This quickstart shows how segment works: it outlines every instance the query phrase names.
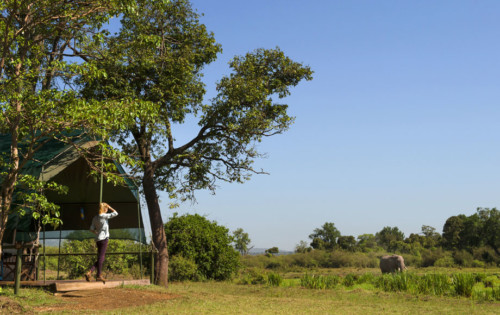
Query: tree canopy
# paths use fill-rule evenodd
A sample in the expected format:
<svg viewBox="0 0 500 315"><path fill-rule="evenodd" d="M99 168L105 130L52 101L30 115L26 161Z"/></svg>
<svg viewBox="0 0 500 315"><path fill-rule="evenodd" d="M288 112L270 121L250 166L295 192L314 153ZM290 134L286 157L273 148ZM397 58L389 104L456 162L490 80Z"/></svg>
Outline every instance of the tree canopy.
<svg viewBox="0 0 500 315"><path fill-rule="evenodd" d="M320 228L316 228L313 233L308 236L312 240L311 247L315 249L334 249L337 245L337 238L342 235L340 233L332 222L327 222Z"/></svg>
<svg viewBox="0 0 500 315"><path fill-rule="evenodd" d="M234 231L233 232L233 240L235 249L239 251L241 255L246 255L250 249L248 247L251 241L249 237L249 234L245 232L242 228L239 228Z"/></svg>
<svg viewBox="0 0 500 315"><path fill-rule="evenodd" d="M56 0L22 1L9 0L0 2L0 48L0 133L10 135L10 152L0 155L0 240L2 239L8 215L16 206L31 207L34 215L42 219L44 223L59 224L57 206L48 202L40 192L47 189L64 190L51 183L45 183L31 176L23 175L23 169L31 162L36 151L48 142L54 139L71 143L73 137L67 136L77 129L81 133L104 135L107 131L122 128L128 119L117 119L124 110L110 110L114 103L88 102L82 100L75 85L75 78L105 76L104 72L87 62L95 54L90 50L82 51L81 47L92 47L107 33L101 28L112 17L127 9L133 4L132 0L78 0L72 1ZM30 191L30 195L15 196L15 192Z"/></svg>
<svg viewBox="0 0 500 315"><path fill-rule="evenodd" d="M231 246L232 238L227 228L219 225L214 221L209 221L204 217L197 214L192 215L188 214L180 216L175 212L165 225L165 230L168 242L169 250L169 254L173 256L180 256L195 263L197 271L202 279L206 279L221 280L230 279L237 270L239 263L239 256L237 251Z"/></svg>
<svg viewBox="0 0 500 315"><path fill-rule="evenodd" d="M457 248L462 249L468 249L487 245L494 249L498 256L500 253L500 211L495 208L477 208L477 212L470 216L460 215L448 218L443 227L443 245L449 249Z"/></svg>

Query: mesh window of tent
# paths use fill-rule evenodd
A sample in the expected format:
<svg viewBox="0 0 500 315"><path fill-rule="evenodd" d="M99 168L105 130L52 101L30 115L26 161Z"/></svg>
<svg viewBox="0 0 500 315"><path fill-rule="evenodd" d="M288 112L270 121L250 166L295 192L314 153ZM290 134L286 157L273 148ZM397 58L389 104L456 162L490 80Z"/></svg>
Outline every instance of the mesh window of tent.
<svg viewBox="0 0 500 315"><path fill-rule="evenodd" d="M61 195L49 191L45 194L48 200L60 206L60 215L63 223L56 231L48 226L44 234L40 233L40 240L61 239L90 239L96 236L89 231L92 219L97 213L102 183L102 200L118 211L119 215L110 221L110 234L115 239L129 239L146 244L142 215L137 187L129 179L124 186L115 186L105 181L101 182L90 175L90 168L85 160L77 151L73 145L69 145L56 140L51 140L43 146L27 164L23 170L23 174L30 174L43 181L52 181L68 187L68 193ZM22 242L27 243L36 240L36 222L29 213L23 216L13 213L8 218L7 229L4 239L4 243ZM96 147L99 141L83 137L79 138L75 136L74 144L89 149ZM0 135L0 152L10 152L10 135ZM119 173L125 175L125 171L119 163L114 162Z"/></svg>

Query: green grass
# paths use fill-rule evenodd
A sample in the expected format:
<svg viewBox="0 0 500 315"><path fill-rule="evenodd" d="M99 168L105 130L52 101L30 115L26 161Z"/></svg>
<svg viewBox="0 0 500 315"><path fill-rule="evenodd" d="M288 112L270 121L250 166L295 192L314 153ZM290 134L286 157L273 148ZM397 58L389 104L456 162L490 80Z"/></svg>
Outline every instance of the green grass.
<svg viewBox="0 0 500 315"><path fill-rule="evenodd" d="M11 287L4 287L1 292L0 297L7 298L13 301L20 306L24 313L25 312L35 307L46 305L50 305L58 303L58 302L51 293L45 290L36 288L28 288L30 289L22 288L18 295L14 295L14 289Z"/></svg>
<svg viewBox="0 0 500 315"><path fill-rule="evenodd" d="M173 283L166 291L180 296L180 298L161 303L123 310L117 310L103 314L159 314L168 312L168 314L343 314L386 314L389 309L391 313L410 314L498 314L498 304L490 303L473 303L470 299L442 297L416 296L400 293L389 293L362 289L359 285L355 285L348 290L341 288L330 290L309 290L298 287L275 287L264 285L241 285L229 283L221 283L208 282L204 283Z"/></svg>
<svg viewBox="0 0 500 315"><path fill-rule="evenodd" d="M385 275L350 269L346 270L321 270L321 274L312 273L302 274L283 274L273 273L265 274L267 280L257 284L242 284L237 279L233 282L199 282L171 283L168 289L156 286L125 286L132 290L164 292L174 294L177 298L152 304L109 311L99 311L100 314L250 314L386 314L389 309L391 313L412 314L497 314L500 306L500 272L496 270L457 272L423 272L415 270L403 274ZM23 312L29 312L37 307L60 303L48 292L37 289L22 289L19 296L13 296L12 288L4 288L0 296L9 298L21 305ZM97 311L89 311L89 315Z"/></svg>

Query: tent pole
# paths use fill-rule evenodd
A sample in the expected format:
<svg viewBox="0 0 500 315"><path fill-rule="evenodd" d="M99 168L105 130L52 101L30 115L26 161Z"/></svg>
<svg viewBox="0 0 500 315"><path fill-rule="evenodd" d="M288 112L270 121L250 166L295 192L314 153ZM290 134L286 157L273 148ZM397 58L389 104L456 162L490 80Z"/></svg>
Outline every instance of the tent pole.
<svg viewBox="0 0 500 315"><path fill-rule="evenodd" d="M100 183L100 188L99 203L102 203L103 193L103 160L102 151L101 154L101 166Z"/></svg>
<svg viewBox="0 0 500 315"><path fill-rule="evenodd" d="M138 198L138 218L139 236L140 246L139 250L140 262L140 277L142 280L143 276L143 272L142 257L142 236L141 229L140 210L140 203ZM139 193L137 190L137 194L139 198Z"/></svg>
<svg viewBox="0 0 500 315"><path fill-rule="evenodd" d="M43 275L43 281L45 285L46 279L46 254L46 241L45 228L45 224L44 224L41 222L43 225L43 260L44 264ZM42 168L41 179L43 183L44 181L44 172L45 164L42 164ZM42 195L43 193L43 188L42 190ZM39 234L39 231L38 232ZM39 238L39 235L38 236Z"/></svg>
<svg viewBox="0 0 500 315"><path fill-rule="evenodd" d="M23 249L22 245L17 248L17 253L15 269L15 283L14 294L17 295L19 294L20 284L21 280L22 266Z"/></svg>
<svg viewBox="0 0 500 315"><path fill-rule="evenodd" d="M45 285L46 277L46 254L45 256L46 250L45 232L45 224L43 224L43 259L44 263L43 278L44 283Z"/></svg>

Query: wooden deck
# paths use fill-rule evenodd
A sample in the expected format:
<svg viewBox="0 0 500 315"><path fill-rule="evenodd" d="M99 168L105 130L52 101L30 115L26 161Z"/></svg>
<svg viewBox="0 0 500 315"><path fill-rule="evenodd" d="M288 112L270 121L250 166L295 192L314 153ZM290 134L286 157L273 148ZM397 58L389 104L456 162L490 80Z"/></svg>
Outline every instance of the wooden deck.
<svg viewBox="0 0 500 315"><path fill-rule="evenodd" d="M141 279L139 280L111 280L104 282L106 283L93 281L89 282L82 280L67 280L25 281L21 281L21 287L45 287L49 288L53 292L63 292L85 290L91 290L111 288L120 286L125 285L150 285L150 279ZM0 281L0 286L14 286L14 281Z"/></svg>

